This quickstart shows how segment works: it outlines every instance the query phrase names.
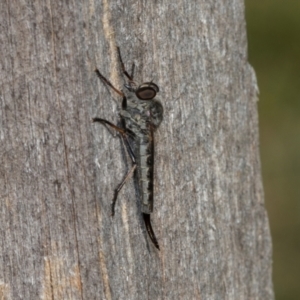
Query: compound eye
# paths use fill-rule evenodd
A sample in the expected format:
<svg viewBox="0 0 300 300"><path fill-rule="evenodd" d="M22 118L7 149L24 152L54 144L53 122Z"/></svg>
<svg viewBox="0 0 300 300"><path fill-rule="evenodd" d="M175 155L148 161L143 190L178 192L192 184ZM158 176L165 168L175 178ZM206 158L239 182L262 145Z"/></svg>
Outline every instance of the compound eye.
<svg viewBox="0 0 300 300"><path fill-rule="evenodd" d="M142 100L150 100L154 98L159 90L158 86L155 84L151 82L148 82L141 84L138 88L135 93L138 98Z"/></svg>

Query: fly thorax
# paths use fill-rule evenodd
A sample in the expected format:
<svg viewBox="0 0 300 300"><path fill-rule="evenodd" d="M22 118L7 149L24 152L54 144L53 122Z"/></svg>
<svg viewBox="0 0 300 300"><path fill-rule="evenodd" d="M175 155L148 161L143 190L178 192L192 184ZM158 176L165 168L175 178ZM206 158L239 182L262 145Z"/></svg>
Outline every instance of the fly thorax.
<svg viewBox="0 0 300 300"><path fill-rule="evenodd" d="M131 96L127 98L127 106L125 110L121 110L120 112L120 116L124 119L126 123L126 127L136 134L137 136L141 136L142 132L147 130L148 126L151 121L151 113L150 108L151 110L152 101L143 101L139 99L138 100L136 96L131 95Z"/></svg>

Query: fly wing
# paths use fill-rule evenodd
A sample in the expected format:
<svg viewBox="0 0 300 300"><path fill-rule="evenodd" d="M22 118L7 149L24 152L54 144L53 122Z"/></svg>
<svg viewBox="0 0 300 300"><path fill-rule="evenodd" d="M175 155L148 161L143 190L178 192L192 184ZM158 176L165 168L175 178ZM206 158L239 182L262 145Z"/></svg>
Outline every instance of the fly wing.
<svg viewBox="0 0 300 300"><path fill-rule="evenodd" d="M149 130L149 148L150 152L148 157L147 159L147 163L149 178L147 193L148 195L148 208L150 208L150 212L154 211L153 210L153 194L154 170L153 165L154 167L154 129L152 125L150 123ZM159 250L160 248L153 230L150 219L150 214L148 213L144 213L143 211L143 217L145 224L146 229L151 240L157 249Z"/></svg>
<svg viewBox="0 0 300 300"><path fill-rule="evenodd" d="M149 183L148 188L150 197L149 198L150 205L151 209L151 213L153 211L154 193L154 129L152 125L149 126L150 130L150 135L149 133L150 139L150 149L151 149L150 153L148 157L147 163L149 167Z"/></svg>
<svg viewBox="0 0 300 300"><path fill-rule="evenodd" d="M143 217L145 224L146 229L151 240L157 249L160 250L159 245L157 241L156 237L152 228L152 226L150 220L150 214L144 214L143 212Z"/></svg>

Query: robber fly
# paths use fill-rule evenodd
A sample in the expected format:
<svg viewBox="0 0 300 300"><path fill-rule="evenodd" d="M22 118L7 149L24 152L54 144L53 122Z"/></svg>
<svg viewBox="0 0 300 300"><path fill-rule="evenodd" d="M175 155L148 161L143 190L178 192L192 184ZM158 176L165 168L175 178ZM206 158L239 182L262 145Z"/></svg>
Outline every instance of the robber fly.
<svg viewBox="0 0 300 300"><path fill-rule="evenodd" d="M125 145L132 162L132 166L126 175L124 179L120 184L115 191L112 203L112 217L114 214L115 206L118 195L121 189L136 169L139 191L139 195L141 199L141 210L148 234L155 247L159 250L159 246L150 222L150 214L153 210L153 184L154 144L154 131L161 123L163 116L163 108L160 102L154 99L159 89L157 85L152 82L147 82L137 85L133 80L133 76L134 64L131 76L126 70L122 60L119 47L117 49L120 62L123 73L129 81L124 86L124 91L121 91L114 87L112 83L102 75L97 68L95 72L102 82L111 88L123 98L122 103L122 108L119 113L121 120L121 126L117 126L106 120L101 118L93 118L93 122L99 122L109 127L118 132Z"/></svg>

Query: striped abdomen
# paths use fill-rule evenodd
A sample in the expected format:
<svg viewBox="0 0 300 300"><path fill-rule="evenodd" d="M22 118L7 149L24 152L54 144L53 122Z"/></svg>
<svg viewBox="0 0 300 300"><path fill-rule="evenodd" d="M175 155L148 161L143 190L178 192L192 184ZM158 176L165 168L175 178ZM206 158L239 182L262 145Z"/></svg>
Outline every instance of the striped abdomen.
<svg viewBox="0 0 300 300"><path fill-rule="evenodd" d="M139 138L138 147L139 154L138 155L138 176L140 192L142 201L141 206L141 211L146 214L150 214L153 210L153 164L154 150L153 131L149 130L143 137Z"/></svg>

